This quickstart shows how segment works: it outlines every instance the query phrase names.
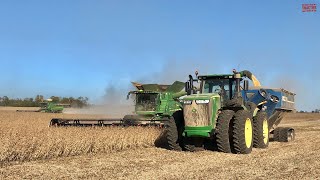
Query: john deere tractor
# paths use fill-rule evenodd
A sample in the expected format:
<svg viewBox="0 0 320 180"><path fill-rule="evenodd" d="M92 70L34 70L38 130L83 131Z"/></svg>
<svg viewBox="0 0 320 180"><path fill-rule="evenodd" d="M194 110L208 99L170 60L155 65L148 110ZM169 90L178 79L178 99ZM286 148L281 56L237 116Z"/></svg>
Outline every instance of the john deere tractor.
<svg viewBox="0 0 320 180"><path fill-rule="evenodd" d="M218 151L228 153L247 154L251 152L253 147L260 148L265 148L269 146L270 133L277 132L275 136L280 136L277 128L275 126L275 121L280 122L283 116L283 112L288 112L294 109L293 104L288 107L277 106L281 97L275 95L269 90L274 90L274 92L288 92L287 94L293 97L294 94L282 89L269 89L261 88L260 83L251 72L247 71L236 72L235 69L232 74L199 75L196 80L189 74L189 80L185 85L185 89L188 95L180 98L184 110L180 112L182 116L173 117L166 123L167 135L167 139L170 149L177 150L183 149L193 151L198 147L202 147L209 143L215 143ZM281 133L287 141L290 137L294 138L294 132L292 128L287 128ZM253 82L254 88L249 89L249 81L244 78L250 79ZM196 88L193 82L198 82L200 86Z"/></svg>

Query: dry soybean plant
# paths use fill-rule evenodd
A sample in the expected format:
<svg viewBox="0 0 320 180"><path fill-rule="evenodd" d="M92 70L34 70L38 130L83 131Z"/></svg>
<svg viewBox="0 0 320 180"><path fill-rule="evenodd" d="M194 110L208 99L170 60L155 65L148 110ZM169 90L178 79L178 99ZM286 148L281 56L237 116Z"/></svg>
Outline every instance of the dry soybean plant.
<svg viewBox="0 0 320 180"><path fill-rule="evenodd" d="M49 128L47 124L49 121L48 115L31 113L22 113L27 116L22 116L22 114L14 114L13 112L9 112L5 115L1 111L0 118L0 164L5 164L14 161L25 161L41 159L47 159L56 157L69 156L97 153L109 153L123 150L147 147L153 146L156 139L160 134L161 130L154 128L132 127L125 128L119 127L85 127L81 128L77 127L55 127Z"/></svg>

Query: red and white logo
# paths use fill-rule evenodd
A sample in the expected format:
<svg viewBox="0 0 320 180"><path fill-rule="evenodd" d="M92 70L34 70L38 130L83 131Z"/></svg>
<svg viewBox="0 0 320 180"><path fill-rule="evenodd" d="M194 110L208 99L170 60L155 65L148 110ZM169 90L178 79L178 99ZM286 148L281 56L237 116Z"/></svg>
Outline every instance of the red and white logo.
<svg viewBox="0 0 320 180"><path fill-rule="evenodd" d="M316 12L316 4L302 4L302 12Z"/></svg>

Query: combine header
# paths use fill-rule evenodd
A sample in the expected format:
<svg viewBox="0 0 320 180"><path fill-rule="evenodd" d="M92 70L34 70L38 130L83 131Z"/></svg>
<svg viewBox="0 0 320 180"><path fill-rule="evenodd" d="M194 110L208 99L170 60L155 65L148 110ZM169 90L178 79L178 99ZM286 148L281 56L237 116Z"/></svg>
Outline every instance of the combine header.
<svg viewBox="0 0 320 180"><path fill-rule="evenodd" d="M71 106L68 104L59 104L52 102L52 99L48 99L44 102L41 102L40 105L40 109L36 110L17 110L17 112L38 112L55 113L62 113L63 109L64 111L64 106Z"/></svg>
<svg viewBox="0 0 320 180"><path fill-rule="evenodd" d="M127 115L122 118L116 119L62 119L56 118L51 120L50 126L163 126L165 121L170 117L177 111L181 110L181 104L177 99L183 95L187 95L185 91L183 91L185 83L176 81L171 85L149 84L143 84L132 82L132 84L136 87L136 91L130 91L127 96L128 100L131 94L135 96L135 114L131 115Z"/></svg>

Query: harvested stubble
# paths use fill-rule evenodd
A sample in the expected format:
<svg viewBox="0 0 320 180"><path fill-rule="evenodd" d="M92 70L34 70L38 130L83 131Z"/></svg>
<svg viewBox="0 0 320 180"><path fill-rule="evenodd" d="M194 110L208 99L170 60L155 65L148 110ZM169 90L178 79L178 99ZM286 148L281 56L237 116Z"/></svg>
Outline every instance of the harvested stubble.
<svg viewBox="0 0 320 180"><path fill-rule="evenodd" d="M51 128L48 127L48 121L55 115L40 113L18 113L1 111L0 114L0 164L5 164L14 161L24 161L40 159L47 159L56 157L95 153L108 153L130 149L153 146L155 139L160 135L160 130L153 128L131 127L127 128L115 127L102 127L104 128L90 127L83 128L75 127ZM6 119L15 119L11 121L6 121ZM66 115L58 115L62 117ZM73 115L68 115L69 118Z"/></svg>

